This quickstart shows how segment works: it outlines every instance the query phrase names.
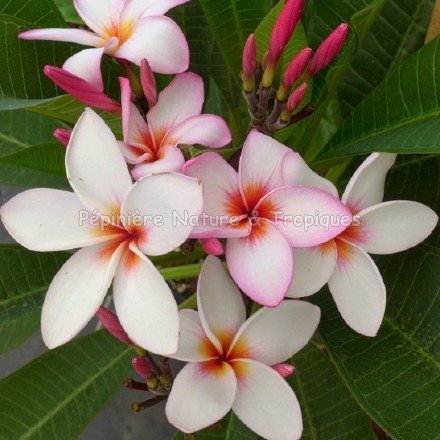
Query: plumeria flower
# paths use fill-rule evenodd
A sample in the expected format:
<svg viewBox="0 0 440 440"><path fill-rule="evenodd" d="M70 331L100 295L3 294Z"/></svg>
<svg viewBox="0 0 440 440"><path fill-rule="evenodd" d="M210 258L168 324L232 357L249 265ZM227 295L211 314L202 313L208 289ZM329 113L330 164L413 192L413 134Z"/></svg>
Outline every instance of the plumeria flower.
<svg viewBox="0 0 440 440"><path fill-rule="evenodd" d="M62 68L83 79L102 90L103 84L100 66L103 54L127 60L139 65L142 59L147 58L153 71L160 73L179 73L184 71L188 68L189 60L189 52L186 40L182 32L175 22L163 15L170 9L189 0L108 0L104 1L88 0L74 0L74 5L78 13L91 30L75 29L61 29L55 28L30 30L22 33L18 36L23 39L67 41L94 47L93 49L85 49L69 58Z"/></svg>
<svg viewBox="0 0 440 440"><path fill-rule="evenodd" d="M173 358L189 362L176 377L166 407L166 412L169 422L185 433L198 431L216 422L226 415L230 409L251 429L259 435L270 440L294 440L301 438L302 428L301 412L295 393L281 376L290 374L293 369L281 369L279 365L306 345L316 330L320 316L319 308L309 303L295 300L285 300L276 308L262 308L246 321L245 309L240 292L226 273L219 259L208 255L200 274L197 292L198 313L191 310L181 310L181 332L179 349Z"/></svg>
<svg viewBox="0 0 440 440"><path fill-rule="evenodd" d="M132 175L137 179L154 172L174 171L181 172L185 160L181 150L177 148L178 144L199 144L212 148L217 148L227 145L231 140L231 134L223 119L217 116L208 114L201 115L204 98L204 87L202 78L190 72L177 75L169 85L159 94L157 103L148 113L145 121L131 99L131 89L127 78L120 78L122 98L124 143L120 144L123 154L127 162L134 165Z"/></svg>
<svg viewBox="0 0 440 440"><path fill-rule="evenodd" d="M44 341L49 348L54 348L68 341L78 334L98 310L113 279L113 297L118 318L129 337L136 345L160 354L176 352L178 344L179 321L176 303L168 286L158 271L145 255L160 255L172 251L187 238L192 228L181 223L174 224L173 213L199 215L202 210L203 197L200 182L182 175L168 173L149 176L133 185L127 167L114 136L102 119L88 108L73 130L66 154L67 176L74 192L51 189L31 189L18 195L2 206L0 213L5 227L18 242L29 249L37 251L56 251L80 248L62 267L53 280L47 292L42 311L42 332Z"/></svg>
<svg viewBox="0 0 440 440"><path fill-rule="evenodd" d="M277 306L283 298L291 281L293 273L293 261L291 247L309 247L326 242L341 233L351 222L351 213L338 199L324 191L309 187L283 186L281 168L284 156L292 151L271 138L253 130L245 142L241 155L238 174L219 154L208 152L186 163L184 169L185 174L200 179L204 184L204 211L197 228L193 230L192 238L228 238L226 246L226 259L232 278L244 292L254 300L266 306ZM322 226L319 221L313 220L318 216L332 216L336 219L332 225ZM305 224L306 217L313 222Z"/></svg>
<svg viewBox="0 0 440 440"><path fill-rule="evenodd" d="M406 250L418 244L428 237L437 223L438 217L429 207L414 201L395 201L383 202L385 178L388 171L395 162L396 155L373 153L362 163L349 182L341 199L353 214L353 224L334 239L312 249L294 249L296 275L286 295L295 298L311 295L319 290L328 282L330 291L343 318L352 329L366 336L376 336L383 319L386 302L386 289L379 271L369 254L390 254ZM284 163L285 184L304 184L316 186L337 195L337 191L334 185L310 171L300 157L292 154Z"/></svg>

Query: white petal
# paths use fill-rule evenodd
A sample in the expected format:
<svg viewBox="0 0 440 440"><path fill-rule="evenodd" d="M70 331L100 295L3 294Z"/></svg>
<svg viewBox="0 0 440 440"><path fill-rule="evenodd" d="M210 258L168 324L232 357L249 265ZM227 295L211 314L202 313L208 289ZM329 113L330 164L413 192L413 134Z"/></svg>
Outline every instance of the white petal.
<svg viewBox="0 0 440 440"><path fill-rule="evenodd" d="M271 368L261 363L250 360L244 360L231 363L236 371L242 371L242 379L239 375L237 395L232 407L233 411L249 428L260 436L268 440L298 440L301 436L303 427L300 407L294 392L283 378Z"/></svg>
<svg viewBox="0 0 440 440"><path fill-rule="evenodd" d="M178 348L179 318L176 302L169 287L153 264L131 242L130 249L123 257L116 273L113 286L115 309L121 324L131 340L141 347L154 353L165 355L169 355L176 352Z"/></svg>
<svg viewBox="0 0 440 440"><path fill-rule="evenodd" d="M309 296L319 291L328 281L334 271L337 259L337 252L335 242L332 240L324 244L313 248L293 249L294 273L292 282L286 294L287 297L298 298Z"/></svg>
<svg viewBox="0 0 440 440"><path fill-rule="evenodd" d="M81 249L70 258L61 268L54 278L46 295L42 310L41 325L43 339L48 348L55 348L67 342L79 333L96 313L104 298L110 285L126 244L118 245L118 242L112 242Z"/></svg>
<svg viewBox="0 0 440 440"><path fill-rule="evenodd" d="M334 273L328 282L330 290L340 313L348 325L357 332L366 336L375 336L383 319L386 302L386 290L381 276L377 267L369 255L358 247L343 240L337 239L338 253L338 262Z"/></svg>
<svg viewBox="0 0 440 440"><path fill-rule="evenodd" d="M28 249L39 251L52 251L65 250L88 246L106 241L117 235L108 233L99 226L99 218L93 217L74 193L60 190L40 188L28 190L15 196L1 207L0 214L4 225L13 238Z"/></svg>
<svg viewBox="0 0 440 440"><path fill-rule="evenodd" d="M153 71L159 73L178 73L183 72L188 68L189 60L189 49L184 35L176 23L167 17L159 16L154 16L141 19L134 24L134 32L118 50L115 54L116 57L126 59L138 65L143 59L147 59Z"/></svg>
<svg viewBox="0 0 440 440"><path fill-rule="evenodd" d="M358 240L356 244L369 253L378 254L390 254L402 251L417 245L426 239L431 233L435 227L438 221L438 216L432 209L420 203L411 201L393 201L377 204L358 213L361 231Z"/></svg>
<svg viewBox="0 0 440 440"><path fill-rule="evenodd" d="M73 130L66 155L66 168L69 181L73 189L92 213L96 209L102 214L113 217L119 213L119 209L126 194L132 185L131 179L125 162L115 138L109 127L105 123L92 109L86 109Z"/></svg>
<svg viewBox="0 0 440 440"><path fill-rule="evenodd" d="M126 0L124 8L122 14L123 20L130 19L137 19L143 17L157 15L163 15L167 12L172 8L181 4L188 2L190 0Z"/></svg>
<svg viewBox="0 0 440 440"><path fill-rule="evenodd" d="M238 332L232 344L228 357L234 359L242 357L250 358L270 366L286 361L307 344L317 329L320 318L320 308L307 302L296 300L284 300L277 308L263 308L249 318Z"/></svg>
<svg viewBox="0 0 440 440"><path fill-rule="evenodd" d="M103 47L105 44L105 40L96 34L82 29L46 28L48 29L37 29L26 31L20 34L18 38L30 40L48 40L72 42L84 45L96 47Z"/></svg>
<svg viewBox="0 0 440 440"><path fill-rule="evenodd" d="M366 159L356 171L349 182L342 197L342 201L351 209L354 214L366 208L379 203L383 200L385 179L388 171L393 165L396 159L397 155L393 154L373 153Z"/></svg>
<svg viewBox="0 0 440 440"><path fill-rule="evenodd" d="M170 173L148 175L135 184L132 189L127 195L121 210L123 222L128 230L133 230L139 233L138 246L141 251L148 255L160 255L165 254L175 249L187 239L193 228L194 221L198 219L203 207L203 195L200 181L183 175Z"/></svg>
<svg viewBox="0 0 440 440"><path fill-rule="evenodd" d="M227 363L216 364L207 362L208 363L191 363L185 366L177 376L174 382L166 407L166 414L169 422L178 429L186 433L195 432L211 425L225 416L230 410L236 394L237 383L234 371Z"/></svg>

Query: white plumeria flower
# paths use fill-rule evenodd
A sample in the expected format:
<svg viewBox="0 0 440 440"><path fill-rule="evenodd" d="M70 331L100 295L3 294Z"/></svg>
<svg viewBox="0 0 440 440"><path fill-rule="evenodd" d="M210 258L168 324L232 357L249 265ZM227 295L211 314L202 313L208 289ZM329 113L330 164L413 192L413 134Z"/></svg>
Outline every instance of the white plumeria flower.
<svg viewBox="0 0 440 440"><path fill-rule="evenodd" d="M231 134L224 120L218 116L207 114L201 115L204 98L204 87L202 77L189 72L176 76L170 84L159 94L157 104L147 113L145 121L131 99L131 90L128 79L120 78L124 141L120 144L122 152L127 162L134 165L132 172L134 178L139 179L148 174L155 172L180 172L185 162L184 157L177 144L199 144L211 148L218 148L227 145L231 140Z"/></svg>
<svg viewBox="0 0 440 440"><path fill-rule="evenodd" d="M139 65L142 59L146 58L154 71L160 73L178 73L183 72L188 68L189 60L189 49L183 33L174 21L163 15L170 9L189 0L107 0L103 1L91 0L74 0L74 5L78 13L92 31L80 29L64 29L54 28L29 30L18 35L21 39L67 41L94 47L94 49L85 49L69 58L63 65L63 69L83 79L103 91L103 84L100 66L103 54L127 60Z"/></svg>
<svg viewBox="0 0 440 440"><path fill-rule="evenodd" d="M245 308L239 290L225 271L220 260L213 256L208 256L200 274L197 293L198 311L184 310L180 311L181 329L179 350L172 358L189 362L176 377L166 407L166 412L169 422L185 433L198 431L216 422L226 415L230 409L251 429L259 435L270 440L294 440L301 438L302 428L301 411L295 394L280 374L270 367L288 359L307 344L317 328L320 316L319 308L309 303L295 300L285 300L276 308L262 308L246 321Z"/></svg>
<svg viewBox="0 0 440 440"><path fill-rule="evenodd" d="M2 206L0 213L5 227L18 242L29 249L37 251L58 251L82 247L62 266L49 287L42 310L42 334L47 347L53 348L65 343L78 334L95 314L102 302L113 279L113 295L117 314L124 329L136 345L159 354L169 354L175 352L178 346L179 320L177 306L170 289L158 271L145 255L160 255L172 251L188 237L192 228L181 223L173 225L173 212L197 216L201 213L203 200L200 182L182 175L174 174L151 175L133 185L127 167L114 136L102 119L88 108L74 128L66 154L67 175L74 192L51 189L32 189L18 195Z"/></svg>
<svg viewBox="0 0 440 440"><path fill-rule="evenodd" d="M390 254L406 250L420 243L428 237L437 224L438 216L428 207L415 201L395 201L383 202L384 190L386 174L395 162L396 155L372 153L361 165L354 174L347 186L341 200L351 211L354 219L353 224L333 240L312 249L294 249L295 277L287 293L289 297L296 298L308 296L318 291L327 283L338 308L343 318L350 327L359 333L368 336L376 336L383 319L386 302L386 289L377 266L368 254ZM304 184L323 189L336 196L338 192L332 183L312 172L306 165L299 155L292 154L284 163L283 177L286 184Z"/></svg>

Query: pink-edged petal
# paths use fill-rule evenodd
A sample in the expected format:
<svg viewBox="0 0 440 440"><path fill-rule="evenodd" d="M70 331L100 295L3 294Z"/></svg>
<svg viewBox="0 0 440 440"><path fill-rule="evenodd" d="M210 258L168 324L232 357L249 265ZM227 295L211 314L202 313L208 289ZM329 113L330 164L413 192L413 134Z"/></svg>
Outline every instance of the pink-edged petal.
<svg viewBox="0 0 440 440"><path fill-rule="evenodd" d="M438 216L432 209L420 203L412 201L389 201L370 207L358 213L359 219L359 226L361 233L353 236L357 238L355 243L367 252L375 254L390 254L403 251L417 245L426 239L434 229L438 221ZM352 229L357 229L353 224Z"/></svg>
<svg viewBox="0 0 440 440"><path fill-rule="evenodd" d="M384 187L386 175L388 171L393 165L396 159L397 155L393 154L373 153L366 159L356 171L348 183L346 188L342 197L342 202L348 206L354 214L366 208L382 202L384 194Z"/></svg>
<svg viewBox="0 0 440 440"><path fill-rule="evenodd" d="M237 331L246 319L246 310L240 293L237 287L228 275L223 267L222 262L217 258L209 255L206 259L199 277L197 292L197 302L200 319L206 334L216 346L220 352L226 353Z"/></svg>
<svg viewBox="0 0 440 440"><path fill-rule="evenodd" d="M74 6L78 13L87 25L93 30L105 38L114 27L119 25L120 14L125 3L125 0L107 0L104 2L85 0L74 0Z"/></svg>
<svg viewBox="0 0 440 440"><path fill-rule="evenodd" d="M201 77L192 73L188 72L176 76L170 84L159 94L157 103L149 112L147 116L148 123L150 127L154 132L157 138L161 138L160 134L164 135L172 128L183 122L187 119L201 113L204 97L204 88L203 81Z"/></svg>
<svg viewBox="0 0 440 440"><path fill-rule="evenodd" d="M92 212L96 209L102 214L113 218L118 214L123 200L126 194L133 185L125 162L114 135L102 119L92 109L86 109L73 130L66 155L66 166L67 176L72 187L83 202Z"/></svg>
<svg viewBox="0 0 440 440"><path fill-rule="evenodd" d="M299 440L303 430L301 411L298 401L292 389L278 373L268 366L252 360L244 359L231 363L238 376L238 385L237 394L232 406L232 409L242 422L258 435L268 440Z"/></svg>
<svg viewBox="0 0 440 440"><path fill-rule="evenodd" d="M329 287L338 309L346 323L355 331L366 336L375 336L382 322L385 310L386 300L386 290L381 276L377 267L369 255L362 249L341 239L337 239L338 255L338 261L333 275L328 282Z"/></svg>
<svg viewBox="0 0 440 440"><path fill-rule="evenodd" d="M312 247L329 241L344 231L352 222L352 215L349 209L335 197L320 189L304 186L291 186L274 190L262 199L255 209L259 216L269 219L275 224L288 240L292 247Z"/></svg>
<svg viewBox="0 0 440 440"><path fill-rule="evenodd" d="M133 33L123 45L118 50L115 54L116 57L125 59L139 65L142 59L146 58L154 72L168 74L184 72L188 68L189 60L189 49L184 35L176 23L167 17L157 16L144 18L133 24Z"/></svg>
<svg viewBox="0 0 440 440"><path fill-rule="evenodd" d="M246 237L250 234L252 227L251 220L247 219L241 220L236 223L223 225L223 217L211 216L204 214L199 218L198 225L194 228L190 236L192 238L199 239L218 238L216 239L229 238L237 238Z"/></svg>
<svg viewBox="0 0 440 440"><path fill-rule="evenodd" d="M146 161L136 164L132 171L132 175L137 181L149 174L170 172L177 173L181 172L185 162L185 159L181 150L174 146L161 147L157 154L155 160Z"/></svg>
<svg viewBox="0 0 440 440"><path fill-rule="evenodd" d="M179 312L180 320L180 328L179 347L177 352L171 355L172 358L188 362L199 362L218 358L219 354L217 348L215 347L207 336L202 326L199 315L195 310L182 310Z"/></svg>
<svg viewBox="0 0 440 440"><path fill-rule="evenodd" d="M309 296L319 291L328 281L334 271L337 259L337 252L335 242L332 240L317 247L300 249L293 249L294 271L294 275L286 296L293 298L299 298Z"/></svg>
<svg viewBox="0 0 440 440"><path fill-rule="evenodd" d="M153 154L148 150L144 150L145 147L140 145L128 145L121 141L117 141L118 145L123 156L126 162L133 165L138 164L144 161L149 161L153 159Z"/></svg>
<svg viewBox="0 0 440 440"><path fill-rule="evenodd" d="M209 148L219 148L231 143L231 134L224 120L218 116L205 114L207 115L200 115L192 116L170 130L162 142L162 145L193 144L199 144Z"/></svg>
<svg viewBox="0 0 440 440"><path fill-rule="evenodd" d="M100 219L89 212L74 193L60 190L40 188L28 190L17 195L4 204L0 210L1 219L5 227L14 239L27 248L36 251L55 251L72 249L101 243L117 236L116 231L108 232L100 228Z"/></svg>
<svg viewBox="0 0 440 440"><path fill-rule="evenodd" d="M239 175L242 193L247 202L249 210L253 208L261 198L272 190L283 185L282 178L282 162L285 155L291 150L270 137L262 134L253 129L249 134L244 144L240 159L239 170Z"/></svg>
<svg viewBox="0 0 440 440"><path fill-rule="evenodd" d="M104 48L95 48L91 49L86 49L79 52L66 60L63 66L63 69L78 77L83 79L95 87L100 91L103 91L104 87L101 72L101 60L104 52Z"/></svg>
<svg viewBox="0 0 440 440"><path fill-rule="evenodd" d="M105 40L96 34L92 32L80 29L46 28L48 29L36 29L23 32L19 34L19 38L29 40L49 40L71 42L94 47L103 47L105 44Z"/></svg>
<svg viewBox="0 0 440 440"><path fill-rule="evenodd" d="M228 353L228 357L234 359L242 357L250 358L263 363L269 366L286 361L307 344L317 329L320 318L320 309L316 306L307 302L296 300L284 300L277 308L262 308L247 320L236 335Z"/></svg>
<svg viewBox="0 0 440 440"><path fill-rule="evenodd" d="M236 394L237 386L237 380L233 369L225 362L208 361L203 363L191 363L185 366L176 377L166 405L166 414L169 422L178 429L186 433L191 433L200 430L213 424L225 416L230 410Z"/></svg>
<svg viewBox="0 0 440 440"><path fill-rule="evenodd" d="M124 8L122 12L122 20L132 19L136 19L148 16L159 15L163 15L171 9L178 5L183 4L190 0L159 0L161 1L153 0L126 0Z"/></svg>
<svg viewBox="0 0 440 440"><path fill-rule="evenodd" d="M169 287L161 275L148 258L143 255L132 242L129 249L123 256L116 273L113 285L114 300L116 312L122 326L132 341L137 345L151 352L163 355L169 355L176 352L178 348L179 330L179 316L176 302Z"/></svg>
<svg viewBox="0 0 440 440"><path fill-rule="evenodd" d="M282 165L283 181L285 186L291 186L296 185L305 186L309 186L321 189L338 198L338 192L335 186L331 182L315 173L306 163L302 157L297 153L291 152L284 157Z"/></svg>
<svg viewBox="0 0 440 440"><path fill-rule="evenodd" d="M272 307L277 306L283 299L292 279L293 269L292 253L289 244L282 234L273 224L266 220L259 218L259 224L254 226L250 235L245 238L228 239L226 249L226 259L231 276L244 293L258 303Z"/></svg>
<svg viewBox="0 0 440 440"><path fill-rule="evenodd" d="M140 250L147 255L160 255L165 254L175 249L187 239L193 228L194 223L202 211L203 201L202 186L199 180L178 174L168 173L148 175L135 184L126 197L121 210L123 224L130 231L139 233L137 243Z"/></svg>
<svg viewBox="0 0 440 440"><path fill-rule="evenodd" d="M114 242L97 245L81 249L70 258L61 268L54 278L47 292L42 310L41 325L43 339L48 348L55 348L69 341L81 331L98 310L106 294L126 245Z"/></svg>

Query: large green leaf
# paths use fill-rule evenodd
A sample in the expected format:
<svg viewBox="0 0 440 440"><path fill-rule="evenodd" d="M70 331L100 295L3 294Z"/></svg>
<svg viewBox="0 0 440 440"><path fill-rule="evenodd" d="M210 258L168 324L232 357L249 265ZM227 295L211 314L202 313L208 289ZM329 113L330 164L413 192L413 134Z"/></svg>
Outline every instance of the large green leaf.
<svg viewBox="0 0 440 440"><path fill-rule="evenodd" d="M83 25L84 23L82 19L79 16L75 8L72 0L54 0L54 2L58 8L63 17L66 22L71 23L79 24Z"/></svg>
<svg viewBox="0 0 440 440"><path fill-rule="evenodd" d="M122 344L104 331L95 333L76 340L62 347L49 352L4 379L0 381L0 440L20 439L71 440L76 439L86 426L120 389L122 378L131 372L130 358L132 349Z"/></svg>
<svg viewBox="0 0 440 440"><path fill-rule="evenodd" d="M369 338L361 336L350 330L342 320L328 292L313 298L321 306L323 313L321 331L330 354L347 384L362 407L394 440L434 440L440 438L440 322L438 318L440 313L440 266L439 235L437 231L426 243L408 251L394 255L375 258L387 288L387 305L385 318L377 337ZM440 201L438 190L439 182L439 158L417 157L403 160L389 173L386 192L387 199L416 199L438 210Z"/></svg>
<svg viewBox="0 0 440 440"><path fill-rule="evenodd" d="M0 0L0 13L16 17L34 24L35 27L65 27L65 22L62 16L52 0Z"/></svg>

